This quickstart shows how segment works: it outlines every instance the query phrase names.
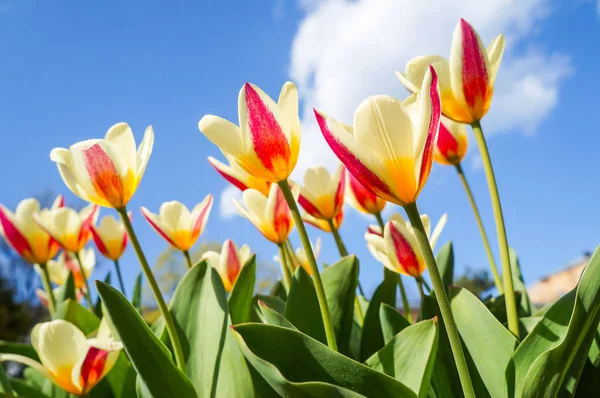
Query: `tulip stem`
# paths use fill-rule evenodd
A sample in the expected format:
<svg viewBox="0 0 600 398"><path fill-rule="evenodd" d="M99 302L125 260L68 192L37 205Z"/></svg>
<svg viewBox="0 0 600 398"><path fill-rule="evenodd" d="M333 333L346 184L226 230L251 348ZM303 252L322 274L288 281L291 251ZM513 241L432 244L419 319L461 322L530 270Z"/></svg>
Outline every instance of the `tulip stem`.
<svg viewBox="0 0 600 398"><path fill-rule="evenodd" d="M473 388L457 327L454 320L450 305L440 273L433 253L430 244L429 239L422 223L416 203L403 206L411 223L429 272L441 314L444 323L459 375L464 395L467 398L475 397Z"/></svg>
<svg viewBox="0 0 600 398"><path fill-rule="evenodd" d="M277 244L279 251L280 257L280 261L282 272L284 279L284 285L288 293L291 285L291 275L290 270L288 267L288 259L286 254L285 243Z"/></svg>
<svg viewBox="0 0 600 398"><path fill-rule="evenodd" d="M326 299L324 288L314 254L299 210L287 180L277 182L285 198L295 223L303 245L308 262L312 272L312 277L314 282L325 330L328 346L333 350L338 351L337 343L328 305Z"/></svg>
<svg viewBox="0 0 600 398"><path fill-rule="evenodd" d="M54 296L51 283L48 269L46 264L39 264L40 268L42 269L42 273L41 277L44 288L46 290L48 297L48 308L51 316L53 316L56 309L56 300Z"/></svg>
<svg viewBox="0 0 600 398"><path fill-rule="evenodd" d="M295 270L295 265L301 266L300 265L300 263L293 250L292 245L289 239L288 239L284 242L283 247L288 260L287 264L290 275L294 276Z"/></svg>
<svg viewBox="0 0 600 398"><path fill-rule="evenodd" d="M499 294L503 294L503 286L491 249L487 235L477 206L472 192L460 163L454 165L463 185L466 192L473 212L475 216L478 227L490 265L492 272L495 284Z"/></svg>
<svg viewBox="0 0 600 398"><path fill-rule="evenodd" d="M185 359L177 331L170 312L165 302L159 287L150 267L147 261L129 218L125 207L117 209L128 234L141 266L151 288L160 311L162 315L172 344L175 357L178 368L187 375Z"/></svg>
<svg viewBox="0 0 600 398"><path fill-rule="evenodd" d="M431 289L423 277L421 276L419 279L423 285L423 288L424 286L426 292L429 293L431 292Z"/></svg>
<svg viewBox="0 0 600 398"><path fill-rule="evenodd" d="M90 290L88 282L88 275L86 275L81 258L78 252L74 252L74 255L78 263L81 274L83 279L86 292L85 293L85 297L89 308L93 313L94 311L94 306L92 301L91 296Z"/></svg>
<svg viewBox="0 0 600 398"><path fill-rule="evenodd" d="M425 295L423 287L423 280L420 278L415 278L415 279L417 283L420 295L421 303L423 303L424 297Z"/></svg>
<svg viewBox="0 0 600 398"><path fill-rule="evenodd" d="M508 320L508 328L519 340L519 326L515 299L507 238L503 214L501 205L496 181L486 141L482 131L480 122L476 121L471 125L478 145L490 193L496 225L496 229L500 253L507 318Z"/></svg>
<svg viewBox="0 0 600 398"><path fill-rule="evenodd" d="M339 229L335 227L333 220L329 219L327 221L335 241L338 248L339 253L342 258L348 255L348 252L339 232ZM357 284L360 295L365 296L364 291L361 284L358 279ZM359 311L361 311L359 306Z"/></svg>
<svg viewBox="0 0 600 398"><path fill-rule="evenodd" d="M384 267L384 280L392 279L396 279L400 292L406 318L411 323L413 322L412 315L406 292L400 275L393 272L385 267ZM380 228L383 237L385 226L381 213L376 213L375 216Z"/></svg>
<svg viewBox="0 0 600 398"><path fill-rule="evenodd" d="M189 250L183 250L183 254L186 260L186 262L188 270L192 268L193 265L191 259L190 255Z"/></svg>
<svg viewBox="0 0 600 398"><path fill-rule="evenodd" d="M124 295L126 295L124 283L122 277L121 271L120 269L120 265L118 260L114 260L115 267L117 274L117 275L119 282L120 287L123 294Z"/></svg>

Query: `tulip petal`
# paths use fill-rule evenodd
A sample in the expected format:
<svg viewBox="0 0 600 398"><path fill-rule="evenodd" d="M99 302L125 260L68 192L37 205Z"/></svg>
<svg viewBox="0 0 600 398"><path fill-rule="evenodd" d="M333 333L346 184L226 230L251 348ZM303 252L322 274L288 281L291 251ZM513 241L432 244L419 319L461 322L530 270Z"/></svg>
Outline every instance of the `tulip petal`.
<svg viewBox="0 0 600 398"><path fill-rule="evenodd" d="M208 157L209 162L221 176L225 178L229 182L236 187L242 191L243 191L249 188L237 175L233 167L227 165L212 157Z"/></svg>
<svg viewBox="0 0 600 398"><path fill-rule="evenodd" d="M238 252L235 244L229 239L225 241L222 249L221 258L222 263L221 264L222 269L224 270L231 285L234 284L240 271L242 265L238 257Z"/></svg>
<svg viewBox="0 0 600 398"><path fill-rule="evenodd" d="M505 44L504 37L502 33L492 40L487 49L487 52L489 64L489 85L492 86L494 85L496 77L502 58L504 50Z"/></svg>
<svg viewBox="0 0 600 398"><path fill-rule="evenodd" d="M136 155L136 167L133 169L136 170L137 180L138 184L145 172L150 156L152 152L154 141L154 134L152 126L148 126L145 131L144 136L137 150Z"/></svg>
<svg viewBox="0 0 600 398"><path fill-rule="evenodd" d="M62 179L66 186L76 195L84 200L89 201L89 196L85 190L78 184L72 169L73 169L73 165L71 153L68 149L62 148L54 148L50 154L50 159L57 164L58 169Z"/></svg>
<svg viewBox="0 0 600 398"><path fill-rule="evenodd" d="M132 131L130 127L127 123L121 122L110 127L106 134L105 139L110 142L119 154L119 157L123 162L127 169L137 170L136 147L135 139Z"/></svg>
<svg viewBox="0 0 600 398"><path fill-rule="evenodd" d="M204 200L195 207L191 213L191 222L193 223L192 230L192 236L196 237L200 235L204 229L206 224L212 207L213 199L212 195L209 194Z"/></svg>
<svg viewBox="0 0 600 398"><path fill-rule="evenodd" d="M390 261L401 273L415 277L421 275L424 262L420 257L420 253L417 240L413 233L403 225L394 221L387 223L385 228L384 237L386 244L386 252Z"/></svg>
<svg viewBox="0 0 600 398"><path fill-rule="evenodd" d="M447 221L447 215L446 213L442 215L442 216L436 225L436 226L433 231L430 238L430 243L432 250L434 249L438 239Z"/></svg>
<svg viewBox="0 0 600 398"><path fill-rule="evenodd" d="M216 145L224 151L231 154L237 158L243 158L246 152L244 138L238 126L220 117L212 115L205 115L198 123L199 130L214 144Z"/></svg>
<svg viewBox="0 0 600 398"><path fill-rule="evenodd" d="M300 126L298 106L298 96L297 89L294 83L288 81L282 87L277 104L280 111L283 117L290 125L290 134L289 140L291 143L292 139L290 136L297 135L299 140Z"/></svg>
<svg viewBox="0 0 600 398"><path fill-rule="evenodd" d="M163 224L160 218L156 215L152 213L145 207L141 207L141 212L144 217L155 230L160 235L170 244L175 247L177 247L175 242L171 239L170 232L167 226Z"/></svg>
<svg viewBox="0 0 600 398"><path fill-rule="evenodd" d="M27 239L14 224L12 218L13 216L10 211L0 204L0 231L6 240L14 250L27 259L34 259L31 257L32 251Z"/></svg>

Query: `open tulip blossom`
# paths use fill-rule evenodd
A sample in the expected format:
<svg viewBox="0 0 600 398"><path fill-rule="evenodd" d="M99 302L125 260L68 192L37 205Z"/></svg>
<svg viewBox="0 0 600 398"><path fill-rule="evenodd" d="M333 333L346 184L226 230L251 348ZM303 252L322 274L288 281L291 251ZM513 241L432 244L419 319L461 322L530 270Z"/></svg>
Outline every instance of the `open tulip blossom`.
<svg viewBox="0 0 600 398"><path fill-rule="evenodd" d="M110 215L101 218L98 225L91 225L92 236L97 248L103 256L115 261L119 259L123 254L128 242L128 235L121 221Z"/></svg>
<svg viewBox="0 0 600 398"><path fill-rule="evenodd" d="M271 183L269 182L253 176L240 167L232 156L228 156L229 160L229 166L212 157L208 157L209 163L214 167L217 172L233 185L242 191L249 189L254 189L268 196L268 194Z"/></svg>
<svg viewBox="0 0 600 398"><path fill-rule="evenodd" d="M62 207L48 210L44 209L33 217L37 224L47 232L53 239L57 241L64 250L73 253L77 253L83 249L92 236L91 227L96 221L98 217L98 206L91 204L78 211L67 207Z"/></svg>
<svg viewBox="0 0 600 398"><path fill-rule="evenodd" d="M202 256L202 258L207 260L210 265L217 270L222 280L226 291L230 292L242 268L252 256L250 248L247 244L239 248L237 246L232 240L228 239L222 245L221 252L209 251L205 252Z"/></svg>
<svg viewBox="0 0 600 398"><path fill-rule="evenodd" d="M308 168L304 176L304 184L300 186L299 203L309 215L317 219L326 220L333 220L341 210L344 202L345 181L344 174L344 168L340 165L332 176L325 167L319 165Z"/></svg>

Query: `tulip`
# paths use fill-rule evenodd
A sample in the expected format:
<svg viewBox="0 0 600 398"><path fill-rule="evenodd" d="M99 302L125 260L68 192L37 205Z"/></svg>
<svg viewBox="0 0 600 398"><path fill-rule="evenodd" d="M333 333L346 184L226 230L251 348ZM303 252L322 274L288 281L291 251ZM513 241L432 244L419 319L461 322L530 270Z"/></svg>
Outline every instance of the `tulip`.
<svg viewBox="0 0 600 398"><path fill-rule="evenodd" d="M253 189L249 189L243 192L242 199L244 206L234 199L234 202L240 214L251 222L263 235L267 239L276 244L283 244L287 239L294 225L291 213L284 197L279 187L275 184L272 184L267 198L258 191Z"/></svg>
<svg viewBox="0 0 600 398"><path fill-rule="evenodd" d="M303 247L298 247L295 251L294 261L292 262L295 270L299 265L310 275L312 275L312 271L311 271L306 253ZM320 253L321 247L321 240L319 237L315 240L315 244L310 246L312 246L315 257L318 258ZM281 261L278 256L276 261Z"/></svg>
<svg viewBox="0 0 600 398"><path fill-rule="evenodd" d="M14 213L9 210L0 203L0 233L8 244L22 257L27 261L33 264L45 264L51 259L55 257L60 247L58 243L43 229L34 222L34 215L40 212L40 204L38 200L34 198L29 198L21 201L18 205ZM54 202L50 209L57 209L64 205L63 195L59 195Z"/></svg>
<svg viewBox="0 0 600 398"><path fill-rule="evenodd" d="M238 101L239 127L225 119L212 115L205 115L199 122L198 127L203 134L223 151L225 155L234 159L246 172L255 177L270 182L286 181L296 164L300 147L300 126L298 114L298 96L295 84L288 82L283 85L277 104L258 87L246 82L240 91Z"/></svg>
<svg viewBox="0 0 600 398"><path fill-rule="evenodd" d="M217 171L217 172L233 185L242 191L244 191L251 188L257 190L267 196L268 194L271 183L253 176L240 167L232 156L228 156L229 160L229 166L212 157L208 157L209 162Z"/></svg>
<svg viewBox="0 0 600 398"><path fill-rule="evenodd" d="M92 273L96 264L96 258L94 250L91 248L84 248L78 253L81 263L82 272L76 259L73 255L63 251L56 260L52 260L48 261L47 266L51 281L61 287L67 280L69 273L73 274L74 281L76 289L87 290L86 280ZM38 267L35 267L36 271L41 274L42 270Z"/></svg>
<svg viewBox="0 0 600 398"><path fill-rule="evenodd" d="M315 218L306 212L302 217L303 221L325 232L332 233L332 229L330 224L324 220ZM343 208L335 217L332 221L333 221L333 225L335 229L339 229L342 223L344 214L343 215Z"/></svg>
<svg viewBox="0 0 600 398"><path fill-rule="evenodd" d="M346 177L347 181L345 195L346 203L360 212L368 214L380 214L384 208L387 202L385 200L378 197L366 188L348 171L346 171Z"/></svg>
<svg viewBox="0 0 600 398"><path fill-rule="evenodd" d="M453 120L460 123L471 124L482 119L490 107L496 76L502 57L504 49L504 38L502 34L494 38L486 50L477 33L465 20L461 18L454 32L449 61L440 56L434 55L417 57L409 61L406 66L405 73L396 72L397 77L408 90L412 92L418 91L429 64L433 66L438 72L443 114Z"/></svg>
<svg viewBox="0 0 600 398"><path fill-rule="evenodd" d="M72 192L84 200L101 206L121 209L125 207L135 192L144 173L153 147L154 136L152 126L147 127L142 141L136 152L136 143L132 131L127 123L117 123L108 130L104 139L96 139L79 142L73 145L69 149L61 148L56 148L51 151L50 157L52 161L56 162L63 181Z"/></svg>
<svg viewBox="0 0 600 398"><path fill-rule="evenodd" d="M35 222L50 235L53 239L57 241L64 250L74 253L81 251L85 246L91 237L91 227L96 221L98 217L98 205L88 205L78 212L72 208L64 207L49 210L45 209L38 213L33 215Z"/></svg>
<svg viewBox="0 0 600 398"><path fill-rule="evenodd" d="M412 96L403 102L389 96L382 95L370 97L362 102L355 111L353 128L338 122L321 111L315 110L316 118L327 143L353 176L367 189L385 200L404 206L415 202L429 175L440 122L440 100L438 92L437 76L433 68L429 68L423 80L422 89L418 96Z"/></svg>
<svg viewBox="0 0 600 398"><path fill-rule="evenodd" d="M468 145L466 129L463 124L456 123L449 120L443 120L440 126L438 137L435 148L434 157L435 161L443 165L459 165L466 154Z"/></svg>
<svg viewBox="0 0 600 398"><path fill-rule="evenodd" d="M331 220L342 210L345 187L344 168L340 165L332 176L324 166L313 166L308 168L304 177L304 183L300 188L299 203L309 215L315 218L323 220Z"/></svg>
<svg viewBox="0 0 600 398"><path fill-rule="evenodd" d="M50 300L49 296L47 292L41 289L36 289L35 293L42 306L49 308L50 304ZM58 287L54 289L53 288L52 293L54 297L58 297L60 295L61 291L61 287ZM79 301L83 296L83 294L81 290L76 290L76 300Z"/></svg>
<svg viewBox="0 0 600 398"><path fill-rule="evenodd" d="M237 279L242 268L247 262L251 258L252 254L249 245L243 245L239 250L237 246L232 240L228 239L224 242L220 252L210 251L205 252L202 256L219 274L223 282L224 287L227 292L231 291Z"/></svg>
<svg viewBox="0 0 600 398"><path fill-rule="evenodd" d="M16 354L0 354L0 361L16 361L31 367L48 379L53 381L57 386L70 393L80 396L86 395L114 367L123 345L112 338L106 322L103 320L95 338L87 339L83 332L74 325L64 320L52 320L54 321L37 324L31 332L31 342L41 362Z"/></svg>
<svg viewBox="0 0 600 398"><path fill-rule="evenodd" d="M116 262L123 254L128 242L128 235L122 222L112 216L108 215L103 217L97 226L93 225L91 227L92 237L98 249L102 255Z"/></svg>

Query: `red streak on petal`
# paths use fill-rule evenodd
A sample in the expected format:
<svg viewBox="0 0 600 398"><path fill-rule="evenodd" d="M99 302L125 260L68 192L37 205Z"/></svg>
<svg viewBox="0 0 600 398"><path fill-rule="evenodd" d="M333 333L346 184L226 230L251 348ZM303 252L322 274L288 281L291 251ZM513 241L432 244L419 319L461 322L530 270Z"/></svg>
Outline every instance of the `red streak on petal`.
<svg viewBox="0 0 600 398"><path fill-rule="evenodd" d="M281 243L286 239L289 234L290 229L291 225L291 213L288 206L284 196L280 189L277 187L276 199L274 209L274 218L273 216L274 223L273 227L275 232Z"/></svg>
<svg viewBox="0 0 600 398"><path fill-rule="evenodd" d="M301 195L298 198L298 202L303 208L307 213L314 217L319 219L323 219L324 218L319 209L310 202L305 196Z"/></svg>
<svg viewBox="0 0 600 398"><path fill-rule="evenodd" d="M341 174L340 182L339 182L334 201L334 213L337 214L340 210L342 207L344 203L344 196L346 184L345 169Z"/></svg>
<svg viewBox="0 0 600 398"><path fill-rule="evenodd" d="M192 236L196 237L197 236L202 232L201 229L205 219L207 217L209 210L211 207L213 199L212 195L209 195L209 199L205 206L200 213L198 217L195 221L194 223Z"/></svg>
<svg viewBox="0 0 600 398"><path fill-rule="evenodd" d="M409 275L416 276L420 276L418 259L412 247L404 237L392 223L390 225L390 235L393 241L395 254L400 264Z"/></svg>
<svg viewBox="0 0 600 398"><path fill-rule="evenodd" d="M334 218L333 221L334 226L337 230L341 225L343 220L343 210L340 210Z"/></svg>
<svg viewBox="0 0 600 398"><path fill-rule="evenodd" d="M370 226L368 226L368 233L375 235L380 236L382 237L383 235L379 229L376 229Z"/></svg>
<svg viewBox="0 0 600 398"><path fill-rule="evenodd" d="M444 123L440 123L439 133L436 145L438 152L448 159L450 155L451 156L455 156L458 152L458 142L446 127Z"/></svg>
<svg viewBox="0 0 600 398"><path fill-rule="evenodd" d="M348 181L349 187L354 197L360 206L367 211L371 212L374 210L377 203L377 196L363 186L351 173L347 171L346 174Z"/></svg>
<svg viewBox="0 0 600 398"><path fill-rule="evenodd" d="M238 256L232 241L228 239L225 243L225 249L227 253L227 275L229 280L232 285L234 284L240 272L241 266Z"/></svg>
<svg viewBox="0 0 600 398"><path fill-rule="evenodd" d="M83 247L88 241L90 237L91 231L91 227L95 216L99 209L99 208L96 204L88 216L84 221L80 229L78 240L79 244Z"/></svg>
<svg viewBox="0 0 600 398"><path fill-rule="evenodd" d="M274 172L276 165L282 163L289 164L291 155L288 141L274 115L263 101L255 90L250 84L246 83L244 87L245 91L245 96L248 113L248 124L253 145L254 150L262 165L267 169Z"/></svg>
<svg viewBox="0 0 600 398"><path fill-rule="evenodd" d="M488 86L489 80L485 61L485 57L481 50L476 34L471 26L463 19L460 20L462 39L462 71L463 91L466 102L470 108L478 108L482 107L488 92Z"/></svg>
<svg viewBox="0 0 600 398"><path fill-rule="evenodd" d="M98 143L83 151L86 168L96 192L107 200L113 207L122 207L124 204L124 188L121 179L111 158L106 153Z"/></svg>
<svg viewBox="0 0 600 398"><path fill-rule="evenodd" d="M209 162L222 177L236 187L242 191L245 191L249 187L242 182L231 175L226 173L225 171L220 169L217 165L213 163L209 160Z"/></svg>
<svg viewBox="0 0 600 398"><path fill-rule="evenodd" d="M106 257L110 258L112 257L105 245L100 236L94 227L93 226L90 230L92 234L92 237L99 251Z"/></svg>
<svg viewBox="0 0 600 398"><path fill-rule="evenodd" d="M0 207L0 223L4 232L6 238L11 247L21 255L30 261L31 259L32 251L28 241L16 227L8 217L5 213L2 207Z"/></svg>
<svg viewBox="0 0 600 398"><path fill-rule="evenodd" d="M152 220L150 216L145 213L144 209L142 209L141 212L142 214L154 229L168 242L172 245L172 246L177 247L177 246L173 240L162 230L160 226L159 226Z"/></svg>
<svg viewBox="0 0 600 398"><path fill-rule="evenodd" d="M441 111L441 100L438 91L438 78L434 68L429 66L432 77L430 88L431 108L431 113L428 134L424 149L421 163L421 167L419 179L419 190L424 184L424 179L428 174L431 168L432 160L435 147L435 143L437 140L439 130Z"/></svg>
<svg viewBox="0 0 600 398"><path fill-rule="evenodd" d="M85 391L89 389L88 387L94 386L100 379L102 375L108 354L108 352L95 347L90 347L82 364L80 376Z"/></svg>

